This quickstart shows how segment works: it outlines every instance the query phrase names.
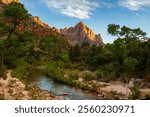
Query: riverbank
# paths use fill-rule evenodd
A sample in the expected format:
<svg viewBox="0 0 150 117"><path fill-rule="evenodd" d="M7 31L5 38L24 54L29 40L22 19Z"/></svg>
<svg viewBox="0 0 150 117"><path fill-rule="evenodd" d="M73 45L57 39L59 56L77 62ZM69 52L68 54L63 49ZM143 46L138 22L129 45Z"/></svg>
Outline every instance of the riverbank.
<svg viewBox="0 0 150 117"><path fill-rule="evenodd" d="M88 80L90 81L85 80L82 78L81 77L77 79L72 81L74 83L74 87L73 85L74 89L69 90L69 92L65 93L67 85L64 87L64 91L58 95L54 96L50 89L48 90L41 87L37 86L30 85L15 77L12 77L12 72L11 70L7 70L6 79L2 78L0 78L0 99L11 100L51 100L64 99L62 98L58 98L63 95L68 96L68 95L74 93L78 93L74 90L82 89L82 91L81 92L90 94L91 95L93 93L94 98L92 97L89 98L94 99L138 99L150 99L150 89L147 84L147 86L137 87L139 88L134 87L134 84L130 83L124 83L120 81L101 82L96 80ZM64 78L68 78L67 74ZM49 83L48 85L50 87L51 87ZM140 82L141 84L143 83L141 82ZM130 85L132 84L133 86Z"/></svg>
<svg viewBox="0 0 150 117"><path fill-rule="evenodd" d="M81 78L79 78L76 82L81 84L79 85L87 85L88 88L87 89L93 86L98 97L100 97L102 99L112 99L119 100L117 99L121 100L136 99L150 99L150 84L146 82L140 81L139 79L139 82L135 82L138 80L136 78L134 83L134 81L130 81L129 83L124 83L120 81L116 81L102 82L95 80L89 81L85 81Z"/></svg>
<svg viewBox="0 0 150 117"><path fill-rule="evenodd" d="M12 77L11 73L13 72L11 70L7 70L6 78L0 78L0 99L7 100L54 100L59 99L52 95L51 92L45 91L47 90L42 90L37 87L34 87L28 86L24 83L15 77Z"/></svg>

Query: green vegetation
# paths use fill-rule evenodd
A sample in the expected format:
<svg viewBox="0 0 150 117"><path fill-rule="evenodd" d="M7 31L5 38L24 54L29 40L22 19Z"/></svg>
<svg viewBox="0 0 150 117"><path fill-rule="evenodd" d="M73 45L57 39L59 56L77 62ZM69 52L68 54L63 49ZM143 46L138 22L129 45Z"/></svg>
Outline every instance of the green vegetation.
<svg viewBox="0 0 150 117"><path fill-rule="evenodd" d="M51 35L39 38L37 44L37 38L30 30L26 29L22 31L18 31L18 27L21 25L26 25L31 18L31 16L24 7L21 3L12 3L5 5L0 16L0 75L1 77L6 69L13 69L13 75L22 80L26 80L26 74L33 68L42 69L48 76L56 81L64 83L84 89L95 90L95 88L93 85L89 87L87 84L77 82L81 76L83 82L87 82L93 80L105 81L118 80L118 79L127 82L132 78L147 79L146 75L150 73L150 42L147 41L146 33L139 28L133 29L125 26L121 27L118 25L112 24L108 25L108 33L113 36L116 36L116 40L111 44L107 44L103 47L95 46L96 45L90 46L87 42L80 46L78 45L72 46L67 44L69 43L61 36L52 33ZM139 93L138 89L135 87L132 91L132 98L136 99Z"/></svg>
<svg viewBox="0 0 150 117"><path fill-rule="evenodd" d="M138 98L140 94L139 87L135 86L131 88L131 91L132 93L130 97L132 99L138 99Z"/></svg>

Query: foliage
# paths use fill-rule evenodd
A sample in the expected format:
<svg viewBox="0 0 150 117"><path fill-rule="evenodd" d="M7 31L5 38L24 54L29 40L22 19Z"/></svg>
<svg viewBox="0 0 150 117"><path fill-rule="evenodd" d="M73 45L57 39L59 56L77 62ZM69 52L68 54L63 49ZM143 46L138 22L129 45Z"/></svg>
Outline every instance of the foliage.
<svg viewBox="0 0 150 117"><path fill-rule="evenodd" d="M20 79L25 80L27 80L25 78L27 71L29 68L29 64L28 63L23 60L25 59L20 59L16 61L17 63L17 65L15 69L13 70L12 75Z"/></svg>
<svg viewBox="0 0 150 117"><path fill-rule="evenodd" d="M1 58L0 63L0 75L2 75L4 63L5 61L7 65L8 63L11 67L13 66L14 68L14 63L11 61L16 61L17 55L16 57L16 53L11 53L13 56L10 55L10 53L9 53L9 57L8 57L6 52L10 52L8 51L10 50L14 50L13 52L15 52L17 51L13 49L9 46L12 44L16 44L17 40L16 42L16 37L14 38L14 34L16 36L15 31L16 31L18 25L22 23L28 19L29 19L30 15L29 15L27 10L25 9L23 4L14 2L12 2L6 5L4 5L2 12L2 14L0 16L0 26L1 24L0 33L0 37L4 37L2 38L3 44L1 42L0 46L1 44L0 54ZM21 46L15 45L15 47L19 47ZM7 58L9 60L4 60ZM12 41L11 39L12 37Z"/></svg>
<svg viewBox="0 0 150 117"><path fill-rule="evenodd" d="M82 73L81 77L86 81L95 80L96 78L95 74L91 72L87 71L86 71Z"/></svg>
<svg viewBox="0 0 150 117"><path fill-rule="evenodd" d="M74 80L77 80L79 77L79 71L77 70L71 70L67 71L66 75L68 75L68 77Z"/></svg>
<svg viewBox="0 0 150 117"><path fill-rule="evenodd" d="M46 37L41 40L41 45L40 43L41 48L44 52L44 55L48 57L46 58L49 59L47 58L57 60L59 59L63 57L62 56L61 53L66 51L67 47L67 44L65 40L55 35L51 35L51 36ZM64 58L62 59L66 59L67 60L68 58ZM67 57L66 54L65 57Z"/></svg>
<svg viewBox="0 0 150 117"><path fill-rule="evenodd" d="M131 93L132 91L131 98L132 99L138 99L138 98L140 94L139 87L135 86L131 88Z"/></svg>

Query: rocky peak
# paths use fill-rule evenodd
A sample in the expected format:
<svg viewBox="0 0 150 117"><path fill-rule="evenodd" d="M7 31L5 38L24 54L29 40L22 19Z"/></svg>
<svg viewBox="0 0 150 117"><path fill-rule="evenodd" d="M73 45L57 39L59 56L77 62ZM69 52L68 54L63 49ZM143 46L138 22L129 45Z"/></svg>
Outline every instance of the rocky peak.
<svg viewBox="0 0 150 117"><path fill-rule="evenodd" d="M75 41L79 44L81 45L82 44L86 42L87 42L91 45L103 45L103 42L100 34L98 35L94 34L94 32L82 22L77 23L74 27L73 27L61 29L60 31L70 42L70 40Z"/></svg>
<svg viewBox="0 0 150 117"><path fill-rule="evenodd" d="M3 3L7 4L13 2L20 2L20 0L2 0Z"/></svg>
<svg viewBox="0 0 150 117"><path fill-rule="evenodd" d="M36 16L32 18L33 20L34 21L41 26L45 28L52 28L47 24L46 24L37 16Z"/></svg>

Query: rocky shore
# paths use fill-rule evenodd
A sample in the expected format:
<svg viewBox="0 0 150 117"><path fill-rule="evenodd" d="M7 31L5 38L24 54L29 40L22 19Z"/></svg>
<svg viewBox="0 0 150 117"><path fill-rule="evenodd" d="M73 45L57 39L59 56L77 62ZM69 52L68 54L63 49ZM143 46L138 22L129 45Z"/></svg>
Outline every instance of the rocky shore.
<svg viewBox="0 0 150 117"><path fill-rule="evenodd" d="M137 99L145 99L147 96L149 99L150 93L150 87L148 87L148 83L144 83L144 82L139 80L138 82L137 79L133 80L133 79L128 83L124 83L120 81L119 81L102 82L94 80L90 81L85 81L81 78L80 78L75 82L78 83L81 85L85 85L89 88L86 89L90 89L94 87L95 91L97 94L97 96L101 99L116 99L123 100L132 99L132 95L135 95L134 93L138 93L139 94L135 94L137 95ZM137 86L138 86L138 88L136 92L132 90L132 89Z"/></svg>
<svg viewBox="0 0 150 117"><path fill-rule="evenodd" d="M5 100L55 100L59 98L57 98L51 94L52 93L44 90L41 90L37 87L31 87L24 84L26 83L21 82L19 79L15 78L12 77L11 74L12 71L10 70L8 70L6 75L6 79L2 78L0 78L0 99Z"/></svg>

